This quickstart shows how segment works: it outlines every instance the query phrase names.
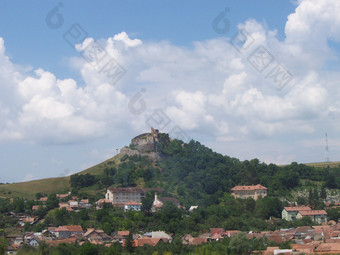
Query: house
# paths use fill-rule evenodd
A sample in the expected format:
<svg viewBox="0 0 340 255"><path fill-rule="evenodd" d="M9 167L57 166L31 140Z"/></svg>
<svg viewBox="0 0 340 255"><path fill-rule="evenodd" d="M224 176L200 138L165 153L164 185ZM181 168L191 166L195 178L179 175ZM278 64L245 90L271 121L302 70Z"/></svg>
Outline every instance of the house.
<svg viewBox="0 0 340 255"><path fill-rule="evenodd" d="M106 234L103 230L97 230L93 228L88 228L85 234L84 233L84 238L91 242L95 241L102 242L106 242L111 241L111 237Z"/></svg>
<svg viewBox="0 0 340 255"><path fill-rule="evenodd" d="M63 209L64 208L68 211L74 211L69 205L68 203L59 203L59 209Z"/></svg>
<svg viewBox="0 0 340 255"><path fill-rule="evenodd" d="M98 210L103 208L104 206L104 204L108 204L112 205L112 201L107 199L99 199L96 203L96 209Z"/></svg>
<svg viewBox="0 0 340 255"><path fill-rule="evenodd" d="M66 198L70 195L70 191L69 193L63 194L56 194L56 197L59 199L64 199Z"/></svg>
<svg viewBox="0 0 340 255"><path fill-rule="evenodd" d="M188 245L203 245L201 244L207 243L207 238L199 237L193 237L190 241L189 239Z"/></svg>
<svg viewBox="0 0 340 255"><path fill-rule="evenodd" d="M47 202L48 198L49 197L42 197L38 200L44 204Z"/></svg>
<svg viewBox="0 0 340 255"><path fill-rule="evenodd" d="M34 247L38 247L41 241L41 239L34 237L28 241L27 244Z"/></svg>
<svg viewBox="0 0 340 255"><path fill-rule="evenodd" d="M190 206L189 211L190 212L192 212L198 208L198 206Z"/></svg>
<svg viewBox="0 0 340 255"><path fill-rule="evenodd" d="M282 212L282 219L289 221L296 220L296 217L299 211L308 211L313 210L310 207L306 206L300 206L298 207L284 207L283 211Z"/></svg>
<svg viewBox="0 0 340 255"><path fill-rule="evenodd" d="M130 202L126 202L124 205L124 211L140 211L141 209L141 203L134 201L128 201Z"/></svg>
<svg viewBox="0 0 340 255"><path fill-rule="evenodd" d="M141 203L142 199L145 198L145 194L149 191L157 191L161 193L162 189L156 188L146 188L126 187L119 187L117 188L108 188L104 198L110 201L111 201L113 205L118 204L123 204L130 201L135 201Z"/></svg>
<svg viewBox="0 0 340 255"><path fill-rule="evenodd" d="M29 223L31 225L35 224L38 220L38 218L30 217L20 217L18 223L18 224L20 227L24 227L25 223Z"/></svg>
<svg viewBox="0 0 340 255"><path fill-rule="evenodd" d="M78 201L73 200L69 200L68 203L69 207L73 209L74 210L78 209Z"/></svg>
<svg viewBox="0 0 340 255"><path fill-rule="evenodd" d="M180 203L176 198L170 197L158 197L157 193L155 193L154 200L153 202L151 211L153 212L157 212L158 211L162 208L164 203L167 201L171 202L179 208L181 208Z"/></svg>
<svg viewBox="0 0 340 255"><path fill-rule="evenodd" d="M172 237L168 234L163 231L152 231L154 232L145 233L144 236L152 238L154 238L167 239L169 241L167 242L172 242Z"/></svg>
<svg viewBox="0 0 340 255"><path fill-rule="evenodd" d="M33 205L32 207L32 211L36 211L40 209L41 208L46 208L46 205L41 205L43 206L39 205Z"/></svg>
<svg viewBox="0 0 340 255"><path fill-rule="evenodd" d="M315 251L320 253L323 252L324 254L328 253L329 254L336 254L340 253L340 243L322 243L317 247Z"/></svg>
<svg viewBox="0 0 340 255"><path fill-rule="evenodd" d="M69 225L67 226L60 226L54 230L56 237L60 239L67 238L68 238L72 235L79 236L77 237L82 237L83 235L83 230L81 226L79 225Z"/></svg>
<svg viewBox="0 0 340 255"><path fill-rule="evenodd" d="M311 218L313 222L320 224L324 222L327 222L327 212L324 210L308 210L306 211L299 211L296 217L296 219L301 219L306 216Z"/></svg>
<svg viewBox="0 0 340 255"><path fill-rule="evenodd" d="M130 232L128 231L119 231L114 235L113 240L118 242L122 244L124 242L125 238L129 236Z"/></svg>
<svg viewBox="0 0 340 255"><path fill-rule="evenodd" d="M252 198L255 200L260 199L258 198L266 197L267 195L267 188L259 184L255 185L247 186L236 186L231 189L231 192L234 197L243 199Z"/></svg>
<svg viewBox="0 0 340 255"><path fill-rule="evenodd" d="M89 203L89 199L81 199L79 202L79 208L87 209L91 208L91 204Z"/></svg>
<svg viewBox="0 0 340 255"><path fill-rule="evenodd" d="M73 244L75 244L77 242L77 238L73 236L68 238L57 240L46 241L47 244L51 246L57 246L62 243Z"/></svg>
<svg viewBox="0 0 340 255"><path fill-rule="evenodd" d="M141 247L145 245L155 246L160 242L165 242L165 243L169 241L167 239L157 238L139 238L135 240L134 239L133 246L136 247Z"/></svg>

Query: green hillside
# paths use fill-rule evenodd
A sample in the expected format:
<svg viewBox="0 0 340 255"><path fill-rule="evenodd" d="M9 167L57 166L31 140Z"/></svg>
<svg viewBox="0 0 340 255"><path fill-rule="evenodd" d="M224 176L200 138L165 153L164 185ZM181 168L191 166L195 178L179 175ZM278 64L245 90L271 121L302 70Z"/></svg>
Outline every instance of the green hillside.
<svg viewBox="0 0 340 255"><path fill-rule="evenodd" d="M37 180L8 184L4 184L0 185L0 197L6 198L15 197L21 197L29 199L35 198L35 194L39 192L50 194L49 193L65 192L70 190L70 176L66 177L61 177L49 178ZM114 162L115 164L119 164L119 160L122 156L118 154L115 156L98 164L78 173L81 174L86 174L97 175L102 174L104 170L106 165L110 162Z"/></svg>
<svg viewBox="0 0 340 255"><path fill-rule="evenodd" d="M56 178L50 178L17 183L0 185L0 197L21 197L29 199L35 198L35 194L39 192L47 193L60 192L64 191L69 190L70 186L69 181L71 177L58 177Z"/></svg>
<svg viewBox="0 0 340 255"><path fill-rule="evenodd" d="M94 194L98 191L103 191L108 186L131 186L163 188L166 195L177 197L186 205L216 203L225 192L229 192L234 185L246 185L261 184L267 187L271 196L286 196L290 191L303 185L302 180L309 180L325 184L327 188L333 189L340 188L339 162L304 164L293 163L285 166L279 166L272 164L267 165L256 159L241 161L215 152L196 141L191 141L187 143L177 140L170 140L168 134L159 134L157 141L153 141L153 150L149 151L149 144L146 149L153 154L156 150L160 156L156 162L148 157L134 156L129 157L124 154L119 154L107 160L69 177L50 178L26 182L0 185L0 197L15 197L34 198L36 193L41 192L49 194L69 191L73 189ZM131 145L132 150L138 150Z"/></svg>

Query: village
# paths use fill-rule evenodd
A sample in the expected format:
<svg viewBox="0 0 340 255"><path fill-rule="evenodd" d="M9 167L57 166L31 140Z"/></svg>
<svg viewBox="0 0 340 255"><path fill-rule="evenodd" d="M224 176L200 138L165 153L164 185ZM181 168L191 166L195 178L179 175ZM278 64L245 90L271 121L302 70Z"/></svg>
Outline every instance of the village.
<svg viewBox="0 0 340 255"><path fill-rule="evenodd" d="M261 254L320 254L340 252L340 222L327 221L327 214L325 210L313 210L308 206L291 206L283 208L282 219L288 221L295 221L309 216L316 226L304 226L295 228L256 232L251 231L245 232L249 239L258 238L265 238L278 246L267 247L267 251L259 251L254 253ZM6 254L16 254L19 248L25 244L36 248L43 242L52 246L58 245L62 243L82 245L87 242L97 245L104 245L108 248L116 242L125 247L127 238L132 238L134 248L146 245L156 246L160 242L169 243L173 242L173 233L167 233L158 229L148 232L131 233L127 230L122 230L107 234L101 229L90 228L84 229L79 225L66 225L55 227L49 227L40 232L25 232L19 235L11 235L7 236L9 244ZM143 199L147 193L152 191L154 195L151 212L156 213L160 210L166 201L173 203L178 208L186 209L190 215L199 206L193 205L189 208L183 208L178 200L173 197L164 197L160 196L163 190L158 188L115 187L107 189L104 198L97 200L94 205L90 204L88 199L81 199L68 193L55 195L59 201L59 208L72 212L94 208L99 211L107 205L119 208L124 211L140 211ZM182 243L189 246L221 241L222 239L233 237L242 231L238 230L231 230L220 228L211 228L208 232L201 233L197 236L193 236L189 233L181 237ZM250 186L235 186L230 190L234 198L243 199L251 198L257 200L267 196L267 188L259 184ZM40 220L36 215L18 214L9 211L8 215L18 220L17 229L23 229L26 224L34 225ZM48 197L42 197L37 202L38 204L31 207L34 212L45 206ZM292 242L289 249L279 249L280 244L288 241ZM332 206L340 206L338 203Z"/></svg>

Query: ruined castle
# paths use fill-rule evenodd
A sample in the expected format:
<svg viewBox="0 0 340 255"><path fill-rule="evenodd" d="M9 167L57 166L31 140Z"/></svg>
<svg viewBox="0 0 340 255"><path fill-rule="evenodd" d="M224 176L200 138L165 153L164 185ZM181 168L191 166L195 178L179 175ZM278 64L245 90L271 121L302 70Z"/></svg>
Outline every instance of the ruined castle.
<svg viewBox="0 0 340 255"><path fill-rule="evenodd" d="M144 133L137 136L132 139L129 147L123 147L120 152L121 153L126 154L130 156L135 155L147 156L152 159L158 159L159 155L156 151L156 143L159 142L159 130L151 127L151 132L149 133Z"/></svg>

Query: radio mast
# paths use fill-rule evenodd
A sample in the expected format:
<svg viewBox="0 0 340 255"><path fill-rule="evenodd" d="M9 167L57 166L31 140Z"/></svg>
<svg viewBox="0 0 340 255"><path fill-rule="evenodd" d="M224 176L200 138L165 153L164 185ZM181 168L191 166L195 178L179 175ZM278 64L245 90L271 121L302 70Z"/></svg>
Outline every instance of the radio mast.
<svg viewBox="0 0 340 255"><path fill-rule="evenodd" d="M327 162L331 161L329 159L329 152L328 141L328 137L326 132L325 134L325 144L326 142L325 151L325 161Z"/></svg>

